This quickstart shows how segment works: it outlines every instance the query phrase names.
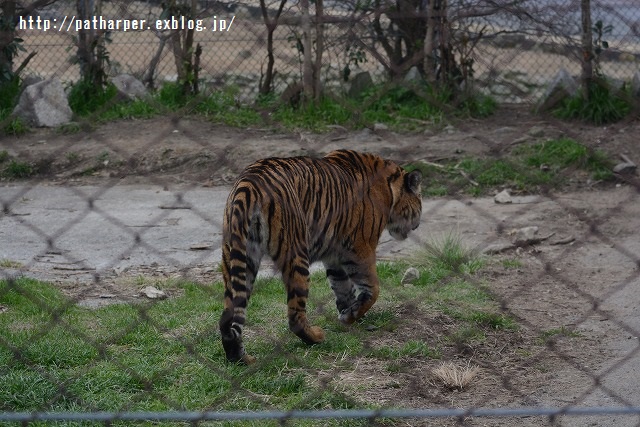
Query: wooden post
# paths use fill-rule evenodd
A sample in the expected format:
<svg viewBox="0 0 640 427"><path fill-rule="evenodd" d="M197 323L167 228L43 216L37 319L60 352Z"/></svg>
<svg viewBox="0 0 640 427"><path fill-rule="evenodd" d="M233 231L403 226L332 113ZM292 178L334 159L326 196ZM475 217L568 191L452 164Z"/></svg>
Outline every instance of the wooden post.
<svg viewBox="0 0 640 427"><path fill-rule="evenodd" d="M581 0L582 30L582 37L581 41L582 53L582 78L583 96L588 102L590 90L593 80L593 45L592 28L591 15L590 0Z"/></svg>
<svg viewBox="0 0 640 427"><path fill-rule="evenodd" d="M300 5L302 12L302 25L303 33L302 37L303 53L303 74L302 78L303 88L303 102L306 103L313 99L313 73L312 54L311 26L309 10L309 0L301 0Z"/></svg>

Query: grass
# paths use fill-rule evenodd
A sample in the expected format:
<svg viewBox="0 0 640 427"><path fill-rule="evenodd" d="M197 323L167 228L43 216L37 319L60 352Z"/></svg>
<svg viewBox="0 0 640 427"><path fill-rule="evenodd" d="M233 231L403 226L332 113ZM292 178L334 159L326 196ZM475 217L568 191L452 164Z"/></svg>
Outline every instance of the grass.
<svg viewBox="0 0 640 427"><path fill-rule="evenodd" d="M479 367L469 365L462 367L460 367L450 362L444 362L433 371L434 376L446 387L453 390L462 390L471 385L473 381L480 371Z"/></svg>
<svg viewBox="0 0 640 427"><path fill-rule="evenodd" d="M0 171L0 176L5 177L11 179L21 179L28 178L34 175L37 171L35 167L29 163L15 160L9 160L4 167L4 169Z"/></svg>
<svg viewBox="0 0 640 427"><path fill-rule="evenodd" d="M616 91L604 78L597 78L592 84L589 89L589 96L587 100L582 92L581 92L563 102L559 108L554 111L555 116L565 119L576 119L597 125L602 125L618 121L622 119L628 115L632 109L631 94L629 90L622 90Z"/></svg>
<svg viewBox="0 0 640 427"><path fill-rule="evenodd" d="M438 91L428 86L403 84L399 85L387 84L373 87L364 93L360 99L354 99L331 96L322 97L317 103L299 106L285 105L272 97L262 101L261 106L274 110L272 119L290 129L302 128L318 132L325 131L336 125L354 128L360 128L378 123L383 124L396 131L412 131L423 129L430 124L442 122L444 115L455 115L463 117L487 117L497 109L497 103L492 98L480 95L467 96L460 100L454 100L448 91Z"/></svg>
<svg viewBox="0 0 640 427"><path fill-rule="evenodd" d="M21 266L23 265L19 262L8 259L0 259L0 267L5 268L14 268L14 269L23 267Z"/></svg>
<svg viewBox="0 0 640 427"><path fill-rule="evenodd" d="M367 316L354 326L346 327L338 322L332 295L323 273L313 274L309 307L310 318L327 332L326 343L308 347L287 330L285 292L279 279L262 279L257 282L248 310L248 324L245 330L245 343L249 352L258 358L257 364L250 367L226 364L218 333L218 317L221 310L221 284L203 285L173 280L165 286L173 297L159 301L111 305L93 310L77 306L52 285L27 278L0 281L0 304L4 309L0 316L0 411L61 411L194 410L329 409L376 408L376 403L366 399L368 389L379 385L359 382L342 382L339 377L350 375L359 364L374 366L387 376L446 359L457 351L456 343L481 342L489 331L509 332L517 327L514 321L499 312L498 305L484 288L468 278L480 265L468 250L451 247L452 237L446 248L440 248L419 265L420 278L411 288L400 284L407 262L381 262L378 268L383 290L379 301ZM301 421L299 425L366 425L365 420L312 421ZM448 319L448 328L435 335L432 330L442 322L443 316ZM424 332L419 331L422 324L430 326Z"/></svg>
<svg viewBox="0 0 640 427"><path fill-rule="evenodd" d="M566 326L564 326L547 330L541 332L539 338L539 342L543 344L550 344L554 341L561 337L576 338L581 336L580 333L565 327Z"/></svg>
<svg viewBox="0 0 640 427"><path fill-rule="evenodd" d="M614 179L611 162L603 152L590 150L585 146L569 138L560 138L539 143L516 147L507 156L500 158L467 158L454 162L439 164L417 162L407 165L406 170L420 170L424 176L423 194L427 196L443 196L464 193L476 196L491 194L501 187L508 187L520 192L537 192L541 188L559 188L567 183L567 178L577 173L586 175L594 181L606 181Z"/></svg>

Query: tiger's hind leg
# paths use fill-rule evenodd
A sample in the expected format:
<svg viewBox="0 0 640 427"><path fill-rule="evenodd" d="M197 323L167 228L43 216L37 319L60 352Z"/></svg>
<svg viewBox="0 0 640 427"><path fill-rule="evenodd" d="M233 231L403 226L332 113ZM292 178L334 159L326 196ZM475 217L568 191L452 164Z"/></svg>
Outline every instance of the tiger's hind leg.
<svg viewBox="0 0 640 427"><path fill-rule="evenodd" d="M226 242L222 249L222 270L225 288L224 293L224 306L219 324L223 346L227 360L231 362L241 362L247 364L255 363L255 358L247 354L242 343L242 330L246 320L246 309L260 262L261 254L250 246L245 253L236 249L232 250Z"/></svg>

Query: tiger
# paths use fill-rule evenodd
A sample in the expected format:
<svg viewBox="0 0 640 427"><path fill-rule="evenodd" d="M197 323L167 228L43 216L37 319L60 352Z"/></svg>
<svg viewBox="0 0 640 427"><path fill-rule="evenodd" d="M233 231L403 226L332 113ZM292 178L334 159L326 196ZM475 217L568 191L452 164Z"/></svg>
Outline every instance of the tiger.
<svg viewBox="0 0 640 427"><path fill-rule="evenodd" d="M263 255L268 255L281 274L286 290L289 329L306 344L321 343L326 336L322 328L310 325L305 311L309 290L309 269L312 262L321 261L335 298L339 320L348 325L363 317L376 301L379 294L379 282L376 270L376 248L385 227L393 238L403 240L419 226L422 212L421 187L422 175L418 170L407 172L393 162L373 154L347 150L336 150L320 158L305 157L269 158L259 160L247 167L239 176L228 196L224 212L222 236L222 272L224 284L224 304L219 325L225 356L228 361L249 364L257 360L246 353L242 340L242 333L246 318L246 310Z"/></svg>

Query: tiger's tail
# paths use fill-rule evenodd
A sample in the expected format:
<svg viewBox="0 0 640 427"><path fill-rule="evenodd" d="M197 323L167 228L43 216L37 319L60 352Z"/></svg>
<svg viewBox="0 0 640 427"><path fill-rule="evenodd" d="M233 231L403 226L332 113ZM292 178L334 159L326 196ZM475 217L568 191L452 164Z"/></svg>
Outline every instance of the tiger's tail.
<svg viewBox="0 0 640 427"><path fill-rule="evenodd" d="M246 354L242 341L242 329L246 320L246 309L250 291L247 285L247 261L246 238L235 237L230 239L225 239L222 249L222 270L224 281L224 308L219 323L222 342L227 360L234 362L243 362L247 364L253 363L256 359ZM236 215L231 215L232 220L230 232L234 234L238 233L247 232L247 226L243 224L238 224L239 220Z"/></svg>

